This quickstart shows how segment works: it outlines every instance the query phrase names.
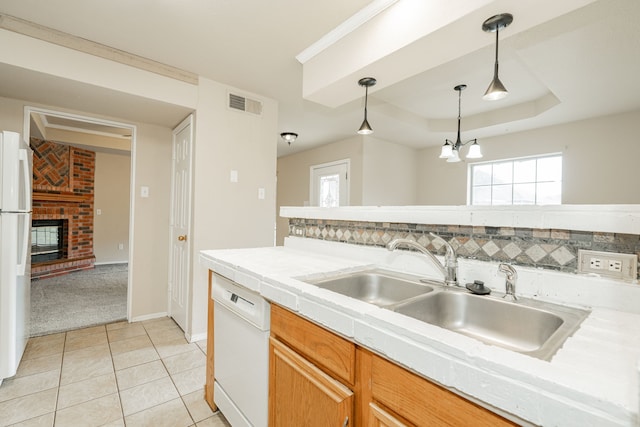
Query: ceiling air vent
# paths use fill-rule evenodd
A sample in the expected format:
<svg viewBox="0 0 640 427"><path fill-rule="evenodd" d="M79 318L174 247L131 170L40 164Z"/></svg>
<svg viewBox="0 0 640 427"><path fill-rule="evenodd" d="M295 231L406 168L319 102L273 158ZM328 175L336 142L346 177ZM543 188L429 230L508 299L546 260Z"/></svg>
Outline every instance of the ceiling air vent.
<svg viewBox="0 0 640 427"><path fill-rule="evenodd" d="M257 115L261 115L262 111L262 102L244 97L236 94L229 93L229 108L239 110L244 112L251 113Z"/></svg>

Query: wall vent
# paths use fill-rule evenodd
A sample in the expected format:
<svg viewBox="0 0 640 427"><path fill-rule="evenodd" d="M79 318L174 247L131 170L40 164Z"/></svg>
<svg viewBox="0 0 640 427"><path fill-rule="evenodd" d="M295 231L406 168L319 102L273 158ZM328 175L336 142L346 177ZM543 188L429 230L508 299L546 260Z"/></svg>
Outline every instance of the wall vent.
<svg viewBox="0 0 640 427"><path fill-rule="evenodd" d="M262 102L244 97L233 93L229 93L229 108L234 109L253 114L257 115L261 115L262 111Z"/></svg>

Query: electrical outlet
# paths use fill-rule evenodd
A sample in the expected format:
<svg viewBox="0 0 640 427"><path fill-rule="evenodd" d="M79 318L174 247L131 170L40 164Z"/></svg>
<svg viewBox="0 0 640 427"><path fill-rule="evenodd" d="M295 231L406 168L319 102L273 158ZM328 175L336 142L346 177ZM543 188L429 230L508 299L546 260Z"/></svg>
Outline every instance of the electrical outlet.
<svg viewBox="0 0 640 427"><path fill-rule="evenodd" d="M602 269L602 259L594 257L591 257L590 260L590 268L593 269L598 270Z"/></svg>
<svg viewBox="0 0 640 427"><path fill-rule="evenodd" d="M618 260L609 260L609 268L608 266L609 271L621 272L622 268L622 262Z"/></svg>
<svg viewBox="0 0 640 427"><path fill-rule="evenodd" d="M637 263L638 257L634 254L627 254L608 252L604 252L584 250L578 250L578 273L594 273L603 276L627 280L635 280L637 277Z"/></svg>

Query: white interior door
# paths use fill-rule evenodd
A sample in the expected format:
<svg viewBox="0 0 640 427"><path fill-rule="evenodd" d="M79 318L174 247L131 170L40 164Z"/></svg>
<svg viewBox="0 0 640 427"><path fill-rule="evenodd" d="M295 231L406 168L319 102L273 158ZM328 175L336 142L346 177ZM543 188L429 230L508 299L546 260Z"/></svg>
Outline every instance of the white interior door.
<svg viewBox="0 0 640 427"><path fill-rule="evenodd" d="M310 200L312 206L327 207L349 206L349 191L348 180L350 163L348 159L334 162L311 166L310 171L311 176L310 179L311 186L310 191Z"/></svg>
<svg viewBox="0 0 640 427"><path fill-rule="evenodd" d="M189 115L173 132L172 183L171 200L170 233L171 238L169 267L169 314L183 330L187 332L189 314L190 274L191 245L190 240L191 194L192 145L193 135L193 117Z"/></svg>

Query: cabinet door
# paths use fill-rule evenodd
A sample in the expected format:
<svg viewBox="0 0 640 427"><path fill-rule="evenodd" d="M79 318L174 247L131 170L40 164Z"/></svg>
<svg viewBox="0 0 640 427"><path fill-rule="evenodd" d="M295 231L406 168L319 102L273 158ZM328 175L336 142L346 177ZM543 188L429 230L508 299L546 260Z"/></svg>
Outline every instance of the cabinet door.
<svg viewBox="0 0 640 427"><path fill-rule="evenodd" d="M384 410L374 403L372 401L369 405L369 427L409 427L408 425L402 422L390 413Z"/></svg>
<svg viewBox="0 0 640 427"><path fill-rule="evenodd" d="M309 427L340 427L353 425L353 417L354 395L350 389L328 376L318 368L276 339L270 338L269 412L269 426L274 427L304 426Z"/></svg>

